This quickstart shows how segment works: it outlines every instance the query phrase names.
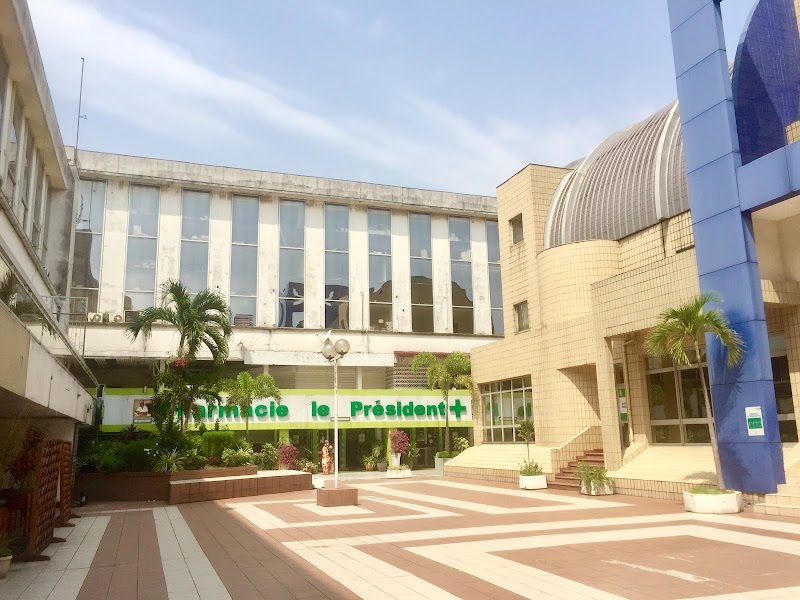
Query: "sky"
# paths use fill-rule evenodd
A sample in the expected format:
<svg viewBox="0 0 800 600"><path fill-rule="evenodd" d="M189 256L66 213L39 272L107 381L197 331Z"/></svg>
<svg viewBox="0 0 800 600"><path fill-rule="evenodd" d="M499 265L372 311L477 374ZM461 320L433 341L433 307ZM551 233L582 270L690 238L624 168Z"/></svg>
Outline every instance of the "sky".
<svg viewBox="0 0 800 600"><path fill-rule="evenodd" d="M86 60L79 148L201 163L486 195L529 162L561 166L585 155L609 134L658 110L676 97L666 0L242 0L28 0L64 142L75 144L81 59ZM730 60L754 0L727 0L722 4Z"/></svg>

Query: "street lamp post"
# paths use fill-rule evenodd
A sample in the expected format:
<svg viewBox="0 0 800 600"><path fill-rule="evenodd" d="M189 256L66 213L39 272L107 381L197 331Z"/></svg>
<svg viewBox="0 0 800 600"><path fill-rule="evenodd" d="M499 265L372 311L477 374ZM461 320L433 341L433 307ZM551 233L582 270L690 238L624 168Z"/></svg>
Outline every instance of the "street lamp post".
<svg viewBox="0 0 800 600"><path fill-rule="evenodd" d="M339 457L338 412L338 362L350 351L350 345L348 341L344 339L339 339L335 343L331 342L330 338L326 338L321 353L327 360L333 364L334 370L334 450L335 454L334 471L334 488L338 488Z"/></svg>

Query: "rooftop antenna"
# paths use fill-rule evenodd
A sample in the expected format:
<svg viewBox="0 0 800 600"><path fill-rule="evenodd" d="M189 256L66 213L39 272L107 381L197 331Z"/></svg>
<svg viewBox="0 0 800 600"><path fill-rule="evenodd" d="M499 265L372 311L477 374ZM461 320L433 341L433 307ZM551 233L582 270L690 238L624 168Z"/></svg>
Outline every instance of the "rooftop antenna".
<svg viewBox="0 0 800 600"><path fill-rule="evenodd" d="M73 159L77 168L77 157L80 129L80 119L87 119L86 115L82 115L82 93L84 74L84 65L85 61L84 57L81 57L81 72L79 94L78 117L76 131L76 139Z"/></svg>

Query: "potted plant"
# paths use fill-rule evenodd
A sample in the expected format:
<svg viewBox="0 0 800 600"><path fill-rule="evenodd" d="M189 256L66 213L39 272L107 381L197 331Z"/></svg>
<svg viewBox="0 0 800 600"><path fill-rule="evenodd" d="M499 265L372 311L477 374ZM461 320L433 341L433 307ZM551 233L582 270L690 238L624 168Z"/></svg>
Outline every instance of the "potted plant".
<svg viewBox="0 0 800 600"><path fill-rule="evenodd" d="M409 468L412 469L414 468L419 457L420 450L417 446L416 442L413 441L408 444L406 454L408 461Z"/></svg>
<svg viewBox="0 0 800 600"><path fill-rule="evenodd" d="M12 558L11 540L7 533L0 533L0 579L5 578L9 570Z"/></svg>
<svg viewBox="0 0 800 600"><path fill-rule="evenodd" d="M385 450L382 444L376 444L372 450L372 455L375 460L376 467L379 472L386 472L388 465L385 455Z"/></svg>
<svg viewBox="0 0 800 600"><path fill-rule="evenodd" d="M392 461L391 465L392 469L399 469L400 465L400 457L408 451L409 441L407 434L401 430L393 430L389 432L390 450Z"/></svg>
<svg viewBox="0 0 800 600"><path fill-rule="evenodd" d="M683 492L684 506L686 511L690 512L710 514L730 514L742 512L743 508L743 500L741 492L737 491L721 489L716 487L706 486L696 486L687 491Z"/></svg>
<svg viewBox="0 0 800 600"><path fill-rule="evenodd" d="M437 475L444 476L444 465L452 458L451 453L444 451L439 451L435 456L435 472Z"/></svg>
<svg viewBox="0 0 800 600"><path fill-rule="evenodd" d="M534 462L526 460L520 465L519 488L528 490L541 489L546 489L547 485L546 477L540 465Z"/></svg>
<svg viewBox="0 0 800 600"><path fill-rule="evenodd" d="M375 471L377 464L377 459L371 454L363 456L362 461L366 471Z"/></svg>
<svg viewBox="0 0 800 600"><path fill-rule="evenodd" d="M580 462L575 474L580 478L580 493L587 495L610 495L615 493L612 480L608 477L605 467L599 466L594 466L584 462Z"/></svg>

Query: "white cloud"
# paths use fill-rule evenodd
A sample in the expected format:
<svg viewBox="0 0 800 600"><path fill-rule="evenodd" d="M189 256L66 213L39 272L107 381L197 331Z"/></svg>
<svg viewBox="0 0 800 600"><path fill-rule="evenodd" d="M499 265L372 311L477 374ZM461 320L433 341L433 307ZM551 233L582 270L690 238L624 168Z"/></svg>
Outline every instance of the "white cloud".
<svg viewBox="0 0 800 600"><path fill-rule="evenodd" d="M137 126L193 145L236 141L253 148L270 133L299 136L310 144L345 153L356 161L349 173L377 172L380 166L398 175L393 180L410 185L492 195L494 187L529 161L562 164L588 151L587 144L597 143L604 127L597 123L561 121L536 130L499 118L486 119L484 124L475 123L431 99L411 93L398 94L386 89L387 109L399 112L399 118L377 120L358 115L326 114L325 109L311 109L307 91L290 89L270 80L263 73L243 72L235 67L216 70L186 46L166 38L168 27L147 28L147 23L132 24L105 12L106 4L92 4L76 0L30 0L31 10L52 87L65 97L77 99L77 58L86 57L87 67L85 112L101 111ZM347 13L334 11L327 17L341 21ZM336 5L315 3L325 13ZM383 23L376 20L375 31L383 31ZM324 98L315 98L314 107L323 105Z"/></svg>

